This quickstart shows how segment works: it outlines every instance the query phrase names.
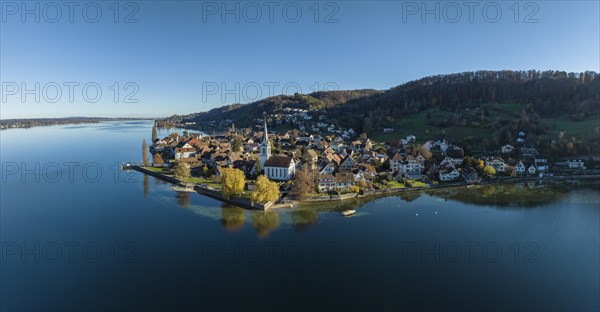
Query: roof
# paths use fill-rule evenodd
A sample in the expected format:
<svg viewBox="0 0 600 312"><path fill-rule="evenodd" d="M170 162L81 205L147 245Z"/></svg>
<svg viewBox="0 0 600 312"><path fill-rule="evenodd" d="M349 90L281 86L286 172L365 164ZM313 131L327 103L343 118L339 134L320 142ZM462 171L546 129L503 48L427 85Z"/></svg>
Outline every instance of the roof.
<svg viewBox="0 0 600 312"><path fill-rule="evenodd" d="M354 175L351 173L337 173L335 176L336 182L346 183L350 183L354 182Z"/></svg>
<svg viewBox="0 0 600 312"><path fill-rule="evenodd" d="M311 157L316 158L314 157L318 157L318 155L313 149L309 149L307 152L310 156Z"/></svg>
<svg viewBox="0 0 600 312"><path fill-rule="evenodd" d="M267 167L267 166L272 167L283 167L288 168L290 165L293 159L291 157L283 156L271 156L265 161L264 166Z"/></svg>

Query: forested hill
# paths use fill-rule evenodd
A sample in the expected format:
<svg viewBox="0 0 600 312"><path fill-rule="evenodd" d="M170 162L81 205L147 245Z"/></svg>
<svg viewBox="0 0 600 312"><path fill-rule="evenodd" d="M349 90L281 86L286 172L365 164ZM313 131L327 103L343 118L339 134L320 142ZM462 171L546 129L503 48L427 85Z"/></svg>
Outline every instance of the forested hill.
<svg viewBox="0 0 600 312"><path fill-rule="evenodd" d="M541 145L540 139L551 140L561 131L566 131L566 136L586 137L600 131L596 126L600 105L600 78L597 72L570 73L559 71L508 71L482 71L432 76L409 82L385 91L365 90L319 92L306 95L280 96L271 97L249 104L235 104L214 109L208 112L167 118L165 123L195 122L200 129L204 122L230 119L238 128L256 124L254 119L261 117L263 113L272 114L288 107L307 109L312 116L325 115L328 123L344 129L351 128L372 136L380 135L379 139L387 139L382 133L382 128L393 128L395 137L406 132L429 137L442 135L453 139L486 146L513 142L515 130L528 132L528 141Z"/></svg>
<svg viewBox="0 0 600 312"><path fill-rule="evenodd" d="M380 94L384 91L370 90L352 90L350 91L322 91L309 94L281 95L271 97L247 104L232 104L213 109L207 112L203 112L186 115L175 115L160 121L165 123L178 124L188 122L194 122L198 124L202 124L206 122L224 120L231 120L236 126L245 127L253 124L254 119L261 118L264 113L273 113L278 112L286 108L293 108L304 109L315 112L320 111L324 111L337 105L341 105L353 100L360 99Z"/></svg>
<svg viewBox="0 0 600 312"><path fill-rule="evenodd" d="M596 72L572 73L557 71L531 71L483 71L427 77L398 86L374 97L351 100L342 107L333 107L328 112L333 121L359 128L364 132L376 131L382 127L394 127L395 119L433 108L454 111L477 108L485 104L497 103L502 104L522 104L527 112L535 113L542 117L567 116L574 120L581 120L590 115L598 115L600 104L600 79Z"/></svg>

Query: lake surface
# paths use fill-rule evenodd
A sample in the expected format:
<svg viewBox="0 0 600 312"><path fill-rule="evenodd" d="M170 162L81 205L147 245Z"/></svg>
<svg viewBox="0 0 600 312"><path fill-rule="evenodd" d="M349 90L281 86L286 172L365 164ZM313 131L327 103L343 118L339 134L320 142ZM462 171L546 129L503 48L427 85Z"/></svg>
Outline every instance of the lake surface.
<svg viewBox="0 0 600 312"><path fill-rule="evenodd" d="M337 310L346 309L368 311L391 310L600 310L600 192L597 185L566 183L554 185L529 184L496 186L474 189L452 189L338 204L327 204L264 212L231 207L195 193L176 193L165 183L136 172L119 172L119 163L140 159L142 138L150 142L152 122L134 121L7 130L0 133L2 171L0 225L2 259L0 273L0 311L46 310L59 311L164 311L186 308L214 310ZM357 216L341 217L338 211L356 206Z"/></svg>

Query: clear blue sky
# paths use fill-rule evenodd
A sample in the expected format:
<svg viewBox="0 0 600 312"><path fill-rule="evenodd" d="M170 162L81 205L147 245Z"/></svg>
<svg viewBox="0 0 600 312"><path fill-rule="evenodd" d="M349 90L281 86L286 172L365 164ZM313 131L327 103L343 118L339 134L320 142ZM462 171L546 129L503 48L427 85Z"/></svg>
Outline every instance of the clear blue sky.
<svg viewBox="0 0 600 312"><path fill-rule="evenodd" d="M423 22L421 2L363 1L321 2L317 11L313 1L288 3L284 12L284 2L273 8L272 21L268 2L252 2L260 8L261 16L257 17L257 8L244 2L227 2L227 8L232 9L239 5L239 11L225 16L223 22L221 2L161 1L138 1L126 8L127 2L120 2L119 8L110 7L114 2L95 2L103 13L94 24L96 6L80 2L73 9L72 23L69 8L59 1L61 16L57 17L57 8L38 2L27 2L25 8L19 3L3 1L0 28L0 70L3 92L0 114L2 119L15 118L81 116L131 116L154 117L203 111L226 104L256 98L256 85L260 86L262 98L270 92L268 83L279 83L270 89L276 94L282 93L284 84L300 86L305 94L318 87L322 89L327 83L340 89L374 88L386 89L424 76L484 69L490 70L551 69L570 71L600 70L600 9L598 1L548 1L520 2L516 8L513 1L479 2L470 16L467 2L455 2L462 14L457 18L457 8L440 1L438 14L427 14ZM103 94L95 104L82 97L83 84L96 82ZM125 98L134 88L124 89L126 82L133 82L139 89L133 97L139 103L125 103ZM22 86L35 90L35 82L39 82L39 104L31 93L22 101ZM23 9L34 9L36 3L40 3L39 14L22 15ZM209 89L215 86L233 89L223 100L220 90ZM66 82L75 82L72 104ZM120 92L115 103L112 85L118 81ZM123 23L131 12L136 23ZM293 24L298 6L303 14ZM426 2L426 8L435 9L436 2ZM92 87L87 94L92 100L96 95ZM56 96L56 85L60 85L62 96ZM119 12L118 23L114 22L115 12ZM515 23L515 11L520 14ZM495 13L499 6L501 17Z"/></svg>

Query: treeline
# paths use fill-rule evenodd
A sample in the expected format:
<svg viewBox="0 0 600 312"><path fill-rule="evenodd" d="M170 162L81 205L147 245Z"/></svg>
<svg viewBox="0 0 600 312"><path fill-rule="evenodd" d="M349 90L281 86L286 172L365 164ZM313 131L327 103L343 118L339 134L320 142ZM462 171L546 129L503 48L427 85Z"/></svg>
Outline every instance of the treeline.
<svg viewBox="0 0 600 312"><path fill-rule="evenodd" d="M600 82L598 73L588 71L581 73L570 73L559 71L480 71L427 77L398 86L380 94L349 101L343 106L332 107L328 112L330 119L336 123L358 128L367 133L393 125L394 120L434 107L454 111L469 108L475 108L487 103L530 104L535 113L543 117L567 115L574 120L580 120L588 116L598 114L600 103Z"/></svg>
<svg viewBox="0 0 600 312"><path fill-rule="evenodd" d="M383 91L371 90L350 90L348 91L322 91L309 94L280 95L267 98L248 104L232 104L213 109L207 112L180 116L175 115L164 120L171 123L186 122L194 122L199 123L212 121L229 119L236 125L240 127L246 127L251 125L253 120L258 118L262 118L263 113L272 113L287 108L305 109L311 111L323 111L334 106L344 104L348 101L363 98L375 94L379 94Z"/></svg>

